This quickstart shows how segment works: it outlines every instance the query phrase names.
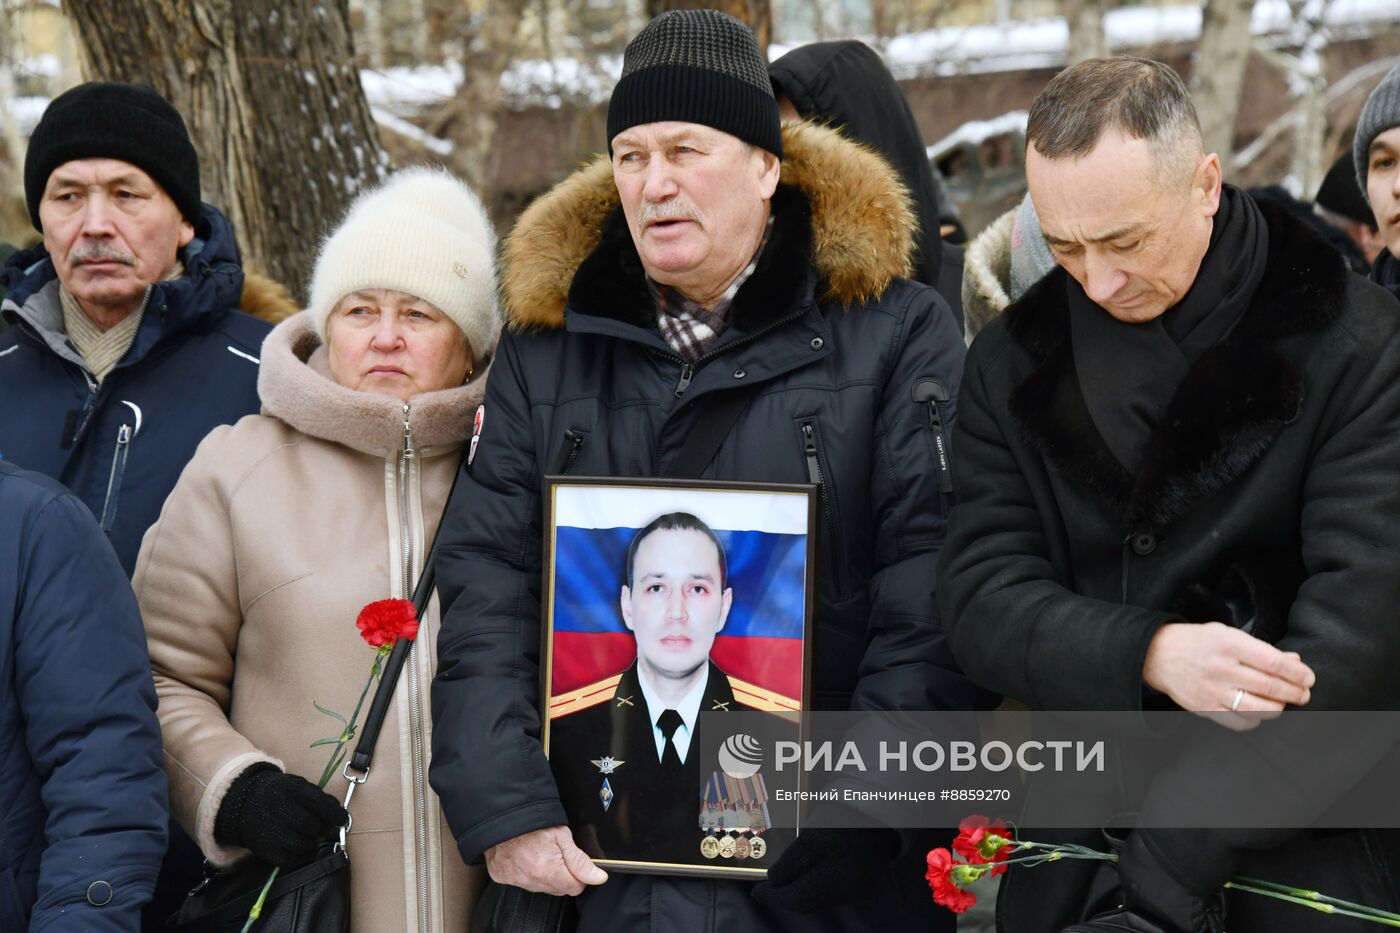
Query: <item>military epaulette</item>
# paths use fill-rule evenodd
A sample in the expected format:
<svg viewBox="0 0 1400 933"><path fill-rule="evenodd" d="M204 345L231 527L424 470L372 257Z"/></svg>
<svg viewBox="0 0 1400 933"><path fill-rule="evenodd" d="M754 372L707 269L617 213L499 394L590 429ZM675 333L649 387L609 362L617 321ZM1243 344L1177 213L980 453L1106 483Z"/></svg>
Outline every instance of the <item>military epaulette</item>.
<svg viewBox="0 0 1400 933"><path fill-rule="evenodd" d="M549 702L549 719L572 714L605 702L612 698L623 675L619 673L581 688L556 696Z"/></svg>
<svg viewBox="0 0 1400 933"><path fill-rule="evenodd" d="M747 682L730 675L726 675L736 701L746 707L767 712L797 712L801 710L800 702L794 699Z"/></svg>

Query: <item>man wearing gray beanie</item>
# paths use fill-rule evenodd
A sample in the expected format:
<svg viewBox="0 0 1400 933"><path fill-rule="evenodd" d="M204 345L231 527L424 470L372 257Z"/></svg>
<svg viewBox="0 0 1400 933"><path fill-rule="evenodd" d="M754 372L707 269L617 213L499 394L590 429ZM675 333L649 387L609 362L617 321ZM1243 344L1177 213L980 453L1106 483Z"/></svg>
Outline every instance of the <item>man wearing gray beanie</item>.
<svg viewBox="0 0 1400 933"><path fill-rule="evenodd" d="M1353 144L1353 154L1361 187L1372 209L1384 248L1378 255L1370 276L1373 280L1400 298L1400 65L1396 65L1386 76L1368 98L1360 116Z"/></svg>
<svg viewBox="0 0 1400 933"><path fill-rule="evenodd" d="M715 10L683 10L658 15L630 42L608 112L608 156L600 156L530 206L504 245L502 277L506 320L476 453L443 517L437 575L444 611L434 709L431 779L464 859L486 865L496 882L577 899L580 932L951 930L952 915L933 913L920 852L901 853L902 836L890 829L806 829L788 847L741 832L726 850L698 824L698 803L664 810L644 801L675 798L688 770L698 771L696 706L645 667L597 669L598 683L581 691L606 709L641 709L640 697L618 694L618 684L637 682L646 696L681 698L647 727L618 728L583 760L549 738L561 715L541 717L537 686L552 647L539 639L543 477L552 474L814 484L820 499L811 687L802 708L879 710L968 709L990 700L958 672L937 624L932 585L952 495L947 440L961 376L963 344L951 312L933 289L911 282L915 216L898 175L883 159L822 126L781 123L761 51L746 26ZM662 866L643 856L640 834L657 835L675 850ZM670 766L682 777L643 787L628 777ZM762 874L762 886L729 878Z"/></svg>

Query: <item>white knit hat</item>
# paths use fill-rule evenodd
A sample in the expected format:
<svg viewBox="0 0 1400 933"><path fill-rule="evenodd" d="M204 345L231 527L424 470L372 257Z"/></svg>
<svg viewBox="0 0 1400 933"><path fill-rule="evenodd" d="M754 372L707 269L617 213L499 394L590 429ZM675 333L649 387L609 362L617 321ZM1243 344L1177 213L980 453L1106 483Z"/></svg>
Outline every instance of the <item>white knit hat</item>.
<svg viewBox="0 0 1400 933"><path fill-rule="evenodd" d="M404 292L432 303L452 319L463 332L479 362L492 353L499 330L494 258L495 234L478 197L469 188L446 172L421 167L399 171L378 187L362 193L351 206L344 220L324 241L312 275L309 305L317 334L325 342L327 319L343 296L364 289L389 289Z"/></svg>

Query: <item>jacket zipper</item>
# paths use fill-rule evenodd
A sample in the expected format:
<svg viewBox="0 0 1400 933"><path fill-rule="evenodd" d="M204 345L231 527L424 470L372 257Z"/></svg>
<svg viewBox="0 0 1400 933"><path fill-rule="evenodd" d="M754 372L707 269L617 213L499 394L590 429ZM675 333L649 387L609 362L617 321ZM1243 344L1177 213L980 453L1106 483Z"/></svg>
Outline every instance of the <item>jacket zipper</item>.
<svg viewBox="0 0 1400 933"><path fill-rule="evenodd" d="M1120 602L1126 605L1128 601L1128 578L1130 566L1130 550L1131 534L1124 539L1122 544L1121 573L1121 597Z"/></svg>
<svg viewBox="0 0 1400 933"><path fill-rule="evenodd" d="M92 377L86 370L81 370L88 390L88 395L81 410L77 411L70 411L61 442L61 447L66 450L71 449L82 435L95 408L99 387Z"/></svg>
<svg viewBox="0 0 1400 933"><path fill-rule="evenodd" d="M420 933L427 933L430 929L428 842L421 688L419 674L419 645L416 638L408 656L409 677L408 681L414 812L415 818L415 853L419 925ZM399 494L401 549L403 557L403 598L411 599L414 590L410 490L415 458L410 421L410 405L406 402L403 406L403 445L399 462Z"/></svg>
<svg viewBox="0 0 1400 933"><path fill-rule="evenodd" d="M914 400L918 403L929 405L929 422L935 447L936 459L936 468L940 492L946 495L954 491L943 415L940 405L950 400L950 393L946 385L942 380L930 377L918 380L913 387Z"/></svg>
<svg viewBox="0 0 1400 933"><path fill-rule="evenodd" d="M101 519L101 528L104 533L110 534L115 521L119 491L125 468L132 432L131 426L124 424L119 428Z"/></svg>
<svg viewBox="0 0 1400 933"><path fill-rule="evenodd" d="M554 459L550 474L555 475L563 475L570 472L580 453L585 435L572 429L567 429L564 435L564 439Z"/></svg>
<svg viewBox="0 0 1400 933"><path fill-rule="evenodd" d="M809 482L817 487L825 525L825 537L823 549L828 556L829 566L825 570L831 574L837 592L843 595L847 592L844 566L838 552L839 545L834 510L830 499L828 485L824 480L814 421L803 421L800 426L804 447L804 454Z"/></svg>
<svg viewBox="0 0 1400 933"><path fill-rule="evenodd" d="M683 364L679 381L676 386L674 392L676 398L682 397L691 382L695 369L694 364L688 362Z"/></svg>
<svg viewBox="0 0 1400 933"><path fill-rule="evenodd" d="M682 365L681 374L674 393L676 398L682 397L688 388L699 365L721 354L754 341L802 316L805 312L805 307L753 333L717 348L702 355L692 362L687 362L677 355L662 353L662 357Z"/></svg>

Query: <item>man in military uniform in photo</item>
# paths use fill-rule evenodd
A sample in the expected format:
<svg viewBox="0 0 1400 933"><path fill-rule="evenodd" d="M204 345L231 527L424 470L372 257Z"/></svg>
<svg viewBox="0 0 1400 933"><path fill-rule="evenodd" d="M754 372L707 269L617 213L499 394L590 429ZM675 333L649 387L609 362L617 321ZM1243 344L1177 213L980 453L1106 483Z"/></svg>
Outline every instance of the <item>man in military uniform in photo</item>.
<svg viewBox="0 0 1400 933"><path fill-rule="evenodd" d="M552 700L547 750L578 845L591 857L615 860L708 865L707 859L734 860L742 837L749 864L736 867L765 867L749 836L729 837L742 813L744 831L762 832L768 828L761 776L739 779L713 770L714 762L703 763L694 740L700 712L797 710L797 702L729 676L708 657L716 635L723 629L734 600L723 545L710 527L690 513L677 512L659 516L638 532L629 546L619 606L624 623L637 639L637 659L625 671Z"/></svg>

